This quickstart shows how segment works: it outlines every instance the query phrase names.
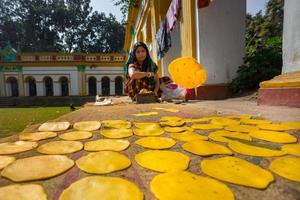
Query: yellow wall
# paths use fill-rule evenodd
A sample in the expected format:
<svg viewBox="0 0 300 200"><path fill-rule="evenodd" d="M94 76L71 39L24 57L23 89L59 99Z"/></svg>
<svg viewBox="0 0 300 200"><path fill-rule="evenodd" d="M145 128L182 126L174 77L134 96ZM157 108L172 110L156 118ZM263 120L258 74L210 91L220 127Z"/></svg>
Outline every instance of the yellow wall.
<svg viewBox="0 0 300 200"><path fill-rule="evenodd" d="M159 28L161 22L165 17L172 0L146 0L145 7L133 8L129 11L128 19L133 27L138 24L134 37L129 37L128 34L130 34L130 30L129 22L127 25L125 38L127 39L123 48L129 51L131 46L133 45L135 37L138 41L143 41L152 46L152 59L156 62L159 67L159 73L161 76L161 62L157 58L157 46L155 36ZM180 15L181 16L178 24L180 27L180 36L181 44L177 44L182 46L181 56L191 56L196 58L196 43L195 20L195 1L191 0L182 0L182 7ZM139 10L143 10L144 11L139 21L135 21ZM146 30L143 29L145 23Z"/></svg>

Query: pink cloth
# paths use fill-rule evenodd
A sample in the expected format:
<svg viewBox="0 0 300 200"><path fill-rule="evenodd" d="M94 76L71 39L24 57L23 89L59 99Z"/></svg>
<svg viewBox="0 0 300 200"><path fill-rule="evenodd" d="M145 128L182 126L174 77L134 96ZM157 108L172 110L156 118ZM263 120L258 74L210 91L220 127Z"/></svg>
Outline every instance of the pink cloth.
<svg viewBox="0 0 300 200"><path fill-rule="evenodd" d="M171 33L169 32L172 31L176 22L179 18L181 6L181 0L172 0L172 1L169 8L167 12L166 19L167 17L168 24L167 33Z"/></svg>

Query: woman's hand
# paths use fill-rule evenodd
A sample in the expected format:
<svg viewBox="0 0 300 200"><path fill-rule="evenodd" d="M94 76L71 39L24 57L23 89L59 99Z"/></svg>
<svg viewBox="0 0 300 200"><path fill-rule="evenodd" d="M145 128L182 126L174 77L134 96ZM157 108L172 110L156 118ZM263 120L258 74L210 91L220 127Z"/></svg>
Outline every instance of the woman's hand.
<svg viewBox="0 0 300 200"><path fill-rule="evenodd" d="M154 73L152 72L147 72L148 76L146 77L151 78L149 77L154 77Z"/></svg>

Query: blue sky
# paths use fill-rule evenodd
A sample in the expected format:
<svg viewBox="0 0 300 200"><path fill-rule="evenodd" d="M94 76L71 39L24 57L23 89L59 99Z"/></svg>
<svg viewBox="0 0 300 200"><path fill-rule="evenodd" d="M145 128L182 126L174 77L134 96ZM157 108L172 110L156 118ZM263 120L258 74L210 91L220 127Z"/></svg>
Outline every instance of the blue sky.
<svg viewBox="0 0 300 200"><path fill-rule="evenodd" d="M107 14L111 13L116 16L117 20L120 21L122 20L122 15L120 11L120 8L116 6L114 6L114 4L112 0L91 0L91 4L94 9L100 12L103 12ZM259 10L263 10L266 4L267 0L247 0L247 12L249 12L251 14L256 14Z"/></svg>

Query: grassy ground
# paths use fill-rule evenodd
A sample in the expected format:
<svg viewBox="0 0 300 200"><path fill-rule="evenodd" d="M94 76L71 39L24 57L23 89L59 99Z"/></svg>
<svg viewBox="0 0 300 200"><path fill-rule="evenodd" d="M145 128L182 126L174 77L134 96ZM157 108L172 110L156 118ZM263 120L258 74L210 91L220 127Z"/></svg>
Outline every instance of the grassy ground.
<svg viewBox="0 0 300 200"><path fill-rule="evenodd" d="M49 120L54 119L67 113L71 111L69 107L31 107L29 108L0 108L0 138L9 136L22 131L27 125L34 124L42 123Z"/></svg>

